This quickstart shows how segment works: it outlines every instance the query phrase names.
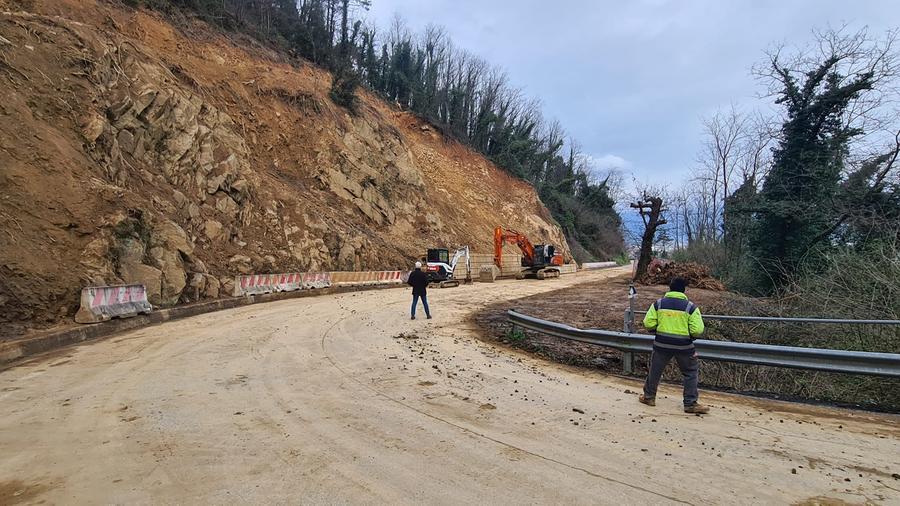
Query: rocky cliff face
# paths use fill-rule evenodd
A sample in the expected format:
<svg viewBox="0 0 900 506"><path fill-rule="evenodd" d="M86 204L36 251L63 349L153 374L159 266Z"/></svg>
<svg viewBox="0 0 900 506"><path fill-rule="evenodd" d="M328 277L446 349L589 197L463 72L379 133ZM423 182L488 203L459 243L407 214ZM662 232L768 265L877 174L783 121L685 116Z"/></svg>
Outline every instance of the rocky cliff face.
<svg viewBox="0 0 900 506"><path fill-rule="evenodd" d="M0 95L0 149L0 322L55 321L73 315L82 285L144 282L154 304L167 305L223 295L236 273L405 268L428 247L469 244L475 251L490 252L492 227L500 225L523 230L537 242L551 242L565 249L563 236L529 185L513 178L465 148L436 134L426 124L369 96L363 96L361 113L353 117L327 100L329 75L307 64L284 62L281 56L246 41L231 41L200 23L188 22L177 29L154 14L85 1L32 2L28 12L0 11Z"/></svg>

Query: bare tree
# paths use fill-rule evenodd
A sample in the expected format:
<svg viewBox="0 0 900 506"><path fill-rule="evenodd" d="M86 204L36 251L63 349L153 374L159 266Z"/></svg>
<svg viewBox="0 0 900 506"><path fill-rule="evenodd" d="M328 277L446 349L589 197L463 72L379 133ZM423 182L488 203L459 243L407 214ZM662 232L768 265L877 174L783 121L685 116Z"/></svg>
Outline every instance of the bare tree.
<svg viewBox="0 0 900 506"><path fill-rule="evenodd" d="M739 155L738 166L742 180L741 184L749 183L755 186L764 178L771 163L771 148L777 136L776 127L770 118L766 118L758 112L745 123L745 133L743 141L739 147Z"/></svg>
<svg viewBox="0 0 900 506"><path fill-rule="evenodd" d="M721 204L733 188L729 187L738 164L741 144L745 139L746 118L732 105L728 110L718 112L711 117L704 120L704 128L707 139L698 159L700 170L697 178L706 181L709 192L706 196L709 200L704 217L706 221L702 227L702 240L717 240L720 235L720 217L722 208Z"/></svg>
<svg viewBox="0 0 900 506"><path fill-rule="evenodd" d="M668 222L662 215L665 210L663 207L663 200L659 192L652 189L646 189L641 192L640 197L634 202L630 204L631 208L638 210L640 216L644 224L644 229L641 240L639 259L635 271L635 279L640 279L646 274L652 255L653 246L658 228Z"/></svg>

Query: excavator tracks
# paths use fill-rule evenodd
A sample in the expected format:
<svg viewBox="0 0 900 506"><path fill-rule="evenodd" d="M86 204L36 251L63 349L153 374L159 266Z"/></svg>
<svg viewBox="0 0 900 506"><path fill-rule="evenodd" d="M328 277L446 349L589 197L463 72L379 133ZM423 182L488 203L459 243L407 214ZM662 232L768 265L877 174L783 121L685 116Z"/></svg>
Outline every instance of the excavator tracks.
<svg viewBox="0 0 900 506"><path fill-rule="evenodd" d="M560 277L560 271L556 269L541 269L536 274L536 279L540 280Z"/></svg>

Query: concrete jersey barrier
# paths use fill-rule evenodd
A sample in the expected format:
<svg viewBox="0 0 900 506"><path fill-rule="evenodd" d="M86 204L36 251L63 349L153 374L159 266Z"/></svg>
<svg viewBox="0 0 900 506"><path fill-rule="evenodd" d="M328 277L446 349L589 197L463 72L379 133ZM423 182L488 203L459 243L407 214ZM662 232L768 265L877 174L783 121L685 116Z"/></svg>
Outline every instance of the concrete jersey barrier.
<svg viewBox="0 0 900 506"><path fill-rule="evenodd" d="M572 274L577 272L578 268L577 263L570 263L559 266L559 270L560 274Z"/></svg>
<svg viewBox="0 0 900 506"><path fill-rule="evenodd" d="M586 262L581 264L581 269L599 269L616 267L618 264L612 260L608 262Z"/></svg>
<svg viewBox="0 0 900 506"><path fill-rule="evenodd" d="M145 286L140 284L124 285L88 287L82 289L80 307L74 318L77 323L95 323L107 321L113 318L123 318L132 317L141 314L148 314L152 311L152 307L148 301Z"/></svg>

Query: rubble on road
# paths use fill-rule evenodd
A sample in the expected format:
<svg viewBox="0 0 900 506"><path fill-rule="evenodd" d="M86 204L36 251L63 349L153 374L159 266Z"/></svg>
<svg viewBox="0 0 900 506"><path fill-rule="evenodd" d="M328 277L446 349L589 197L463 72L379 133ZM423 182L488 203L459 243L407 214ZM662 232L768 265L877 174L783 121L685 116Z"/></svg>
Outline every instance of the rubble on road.
<svg viewBox="0 0 900 506"><path fill-rule="evenodd" d="M668 260L654 258L650 263L646 274L639 280L642 284L651 285L668 285L673 278L680 277L685 279L690 287L719 291L727 290L722 282L712 276L709 267L701 264L690 262L676 262Z"/></svg>

